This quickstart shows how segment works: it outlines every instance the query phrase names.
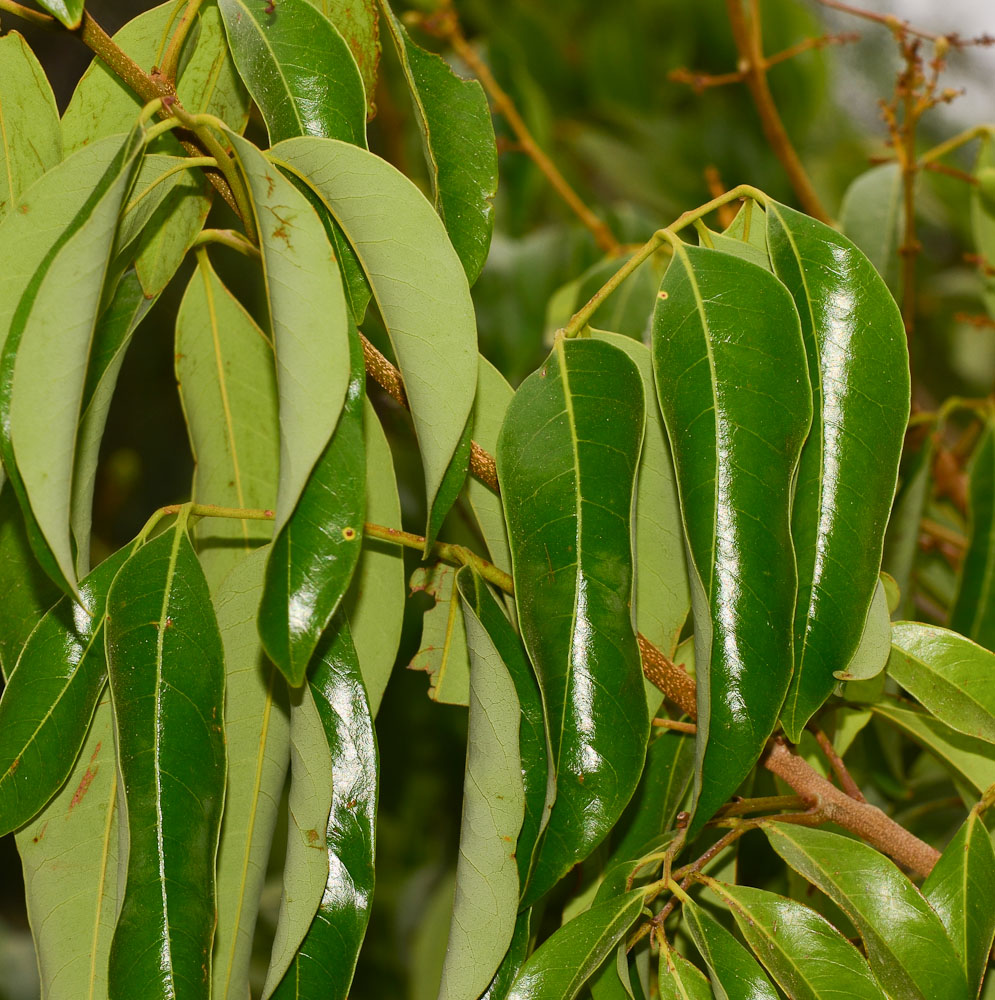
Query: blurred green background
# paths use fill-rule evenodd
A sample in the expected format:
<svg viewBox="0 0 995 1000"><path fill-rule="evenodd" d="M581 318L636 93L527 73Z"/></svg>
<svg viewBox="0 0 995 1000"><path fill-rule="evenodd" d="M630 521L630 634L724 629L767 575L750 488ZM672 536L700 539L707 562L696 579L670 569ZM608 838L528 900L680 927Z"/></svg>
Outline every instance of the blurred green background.
<svg viewBox="0 0 995 1000"><path fill-rule="evenodd" d="M796 203L778 162L765 143L745 87L730 86L698 93L667 78L679 66L718 74L735 69L736 56L722 0L554 0L457 0L465 29L514 99L537 139L580 193L624 242L642 241L655 229L710 197L704 168L714 166L727 188L746 181L791 204ZM428 701L426 676L403 669L417 648L426 597L417 594L409 603L399 661L377 721L382 758L377 884L373 918L352 993L354 999L390 996L433 1000L444 946L457 845L465 746L465 711ZM548 349L554 320L577 292L563 289L601 261L601 253L498 119L496 126L502 149L496 230L487 267L474 290L481 350L515 385L539 364ZM770 53L826 31L861 31L856 45L807 53L774 69L769 80L786 125L829 211L836 213L847 185L885 151L877 100L890 94L898 57L887 30L795 0L763 0L765 48ZM172 319L190 272L181 271L139 330L123 370L106 434L95 502L96 544L110 552L131 538L154 508L188 498L192 465L173 375ZM969 186L954 178L927 173L921 190L921 316L916 351L922 405L951 394L987 395L995 379L995 334L954 317L981 311L977 271L966 261ZM13 838L0 839L0 1000L28 1000L38 990ZM421 183L425 180L417 132L393 52L386 44L370 146ZM970 121L990 119L992 52L952 54L950 80L971 90L964 102L937 110L924 122L924 144L945 138ZM371 386L371 392L393 443L407 527L417 531L424 520L418 459L407 415ZM75 38L33 30L5 15L2 28L27 35L48 72L63 109L90 55ZM639 337L660 277L649 272L633 285L630 304L613 318ZM241 259L219 252L214 258L225 280L253 306L255 281ZM93 0L87 8L111 33L144 7L128 0ZM260 964L275 920L279 889L277 859L261 917ZM469 529L456 510L442 536L462 541ZM952 20L939 26L972 34L977 26L957 21L957 5L942 5ZM261 142L259 120L249 127Z"/></svg>

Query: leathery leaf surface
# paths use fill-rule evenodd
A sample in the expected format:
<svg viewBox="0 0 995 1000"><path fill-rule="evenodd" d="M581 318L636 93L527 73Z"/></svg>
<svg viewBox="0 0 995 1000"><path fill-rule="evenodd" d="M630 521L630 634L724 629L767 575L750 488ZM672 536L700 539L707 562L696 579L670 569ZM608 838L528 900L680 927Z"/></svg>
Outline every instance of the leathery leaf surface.
<svg viewBox="0 0 995 1000"><path fill-rule="evenodd" d="M370 914L374 884L375 828L378 791L378 751L372 716L355 649L347 623L341 615L333 621L316 652L308 681L329 747L333 775L332 800L325 838L329 868L322 899L309 929L274 996L278 1000L307 1000L320 997L326 1000L346 1000Z"/></svg>
<svg viewBox="0 0 995 1000"><path fill-rule="evenodd" d="M795 307L786 289L771 273L750 262L709 249L678 245L661 289L654 318L653 346L657 388L674 459L689 554L695 626L698 726L696 742L695 813L689 833L691 837L736 788L755 763L775 725L792 672L792 623L797 590L789 517L792 482L811 413L807 364Z"/></svg>
<svg viewBox="0 0 995 1000"><path fill-rule="evenodd" d="M830 694L835 684L834 671L844 670L854 654L877 583L885 532L891 508L911 401L906 336L897 305L874 266L852 242L823 223L772 201L766 208L768 243L775 272L791 292L798 310L809 363L813 400L813 427L802 452L791 522L798 569L798 596L795 621L795 671L781 717L788 736L797 743L806 722Z"/></svg>
<svg viewBox="0 0 995 1000"><path fill-rule="evenodd" d="M124 795L121 821L127 824L128 861L123 901L111 946L108 996L113 1000L141 997L175 1000L209 995L212 941L215 927L215 865L226 779L226 753L223 723L225 671L222 644L207 585L181 516L176 524L138 549L116 575L107 600L106 647Z"/></svg>
<svg viewBox="0 0 995 1000"><path fill-rule="evenodd" d="M128 551L122 548L81 582L79 603L64 595L31 633L0 699L0 835L22 826L43 808L71 773L86 735L106 678L103 619L108 590Z"/></svg>
<svg viewBox="0 0 995 1000"><path fill-rule="evenodd" d="M297 505L274 539L268 564L259 615L259 627L264 646L278 664L290 667L284 671L291 684L301 684L323 631L346 592L360 556L365 508L364 404L365 374L362 349L354 327L350 332L350 379L338 424L307 480Z"/></svg>
<svg viewBox="0 0 995 1000"><path fill-rule="evenodd" d="M589 854L616 822L639 781L648 741L648 721L639 654L632 623L632 518L634 483L644 425L643 391L638 369L622 351L603 341L557 341L546 363L523 383L509 406L499 440L497 463L510 539L520 630L537 672L543 695L556 779L556 798L524 905L539 897L574 865Z"/></svg>

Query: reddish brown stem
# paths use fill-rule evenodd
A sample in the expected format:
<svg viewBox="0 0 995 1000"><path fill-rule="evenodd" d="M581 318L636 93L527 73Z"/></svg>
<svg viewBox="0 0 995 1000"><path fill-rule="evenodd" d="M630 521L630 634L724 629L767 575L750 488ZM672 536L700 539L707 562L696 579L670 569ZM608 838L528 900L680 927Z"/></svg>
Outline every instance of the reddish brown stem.
<svg viewBox="0 0 995 1000"><path fill-rule="evenodd" d="M848 796L860 802L867 802L861 790L849 773L843 761L836 751L831 741L825 733L817 727L809 725L809 728L827 759L841 786Z"/></svg>

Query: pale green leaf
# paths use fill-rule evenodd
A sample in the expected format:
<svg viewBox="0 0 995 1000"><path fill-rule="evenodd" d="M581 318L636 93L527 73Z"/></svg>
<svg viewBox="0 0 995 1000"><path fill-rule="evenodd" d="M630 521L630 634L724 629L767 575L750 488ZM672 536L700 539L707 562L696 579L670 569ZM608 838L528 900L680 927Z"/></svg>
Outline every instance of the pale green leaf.
<svg viewBox="0 0 995 1000"><path fill-rule="evenodd" d="M312 0L315 6L325 14L347 41L363 78L368 105L373 106L381 51L379 35L379 18L376 0Z"/></svg>
<svg viewBox="0 0 995 1000"><path fill-rule="evenodd" d="M890 163L876 166L858 176L845 192L840 211L840 223L843 232L864 252L893 293L897 294L900 285L898 249L904 217L902 198L902 176L898 164Z"/></svg>
<svg viewBox="0 0 995 1000"><path fill-rule="evenodd" d="M318 194L354 249L370 283L396 353L411 411L424 467L430 520L441 513L432 509L472 410L477 374L476 324L466 276L437 214L419 190L390 164L365 150L335 140L308 138L289 139L272 149L272 161L300 178Z"/></svg>
<svg viewBox="0 0 995 1000"><path fill-rule="evenodd" d="M515 686L497 648L471 607L464 603L462 609L470 655L468 743L457 875L451 927L439 996L440 1000L459 1000L480 995L492 980L512 940L517 917L519 893L519 875L515 852L525 810L519 743L520 706Z"/></svg>
<svg viewBox="0 0 995 1000"><path fill-rule="evenodd" d="M838 680L865 680L878 675L886 666L891 650L892 632L887 597L884 583L880 578L871 602L857 649L845 670L833 672Z"/></svg>
<svg viewBox="0 0 995 1000"><path fill-rule="evenodd" d="M0 38L0 152L2 159L0 166L0 220L8 213L24 190L62 159L62 139L55 99L45 73L24 38L14 30Z"/></svg>
<svg viewBox="0 0 995 1000"><path fill-rule="evenodd" d="M430 677L429 697L438 702L464 706L469 703L470 675L470 661L459 595L455 585L456 569L444 563L438 563L430 567L419 567L411 574L410 587L412 593L423 592L436 603L424 613L420 645L407 669L425 671Z"/></svg>

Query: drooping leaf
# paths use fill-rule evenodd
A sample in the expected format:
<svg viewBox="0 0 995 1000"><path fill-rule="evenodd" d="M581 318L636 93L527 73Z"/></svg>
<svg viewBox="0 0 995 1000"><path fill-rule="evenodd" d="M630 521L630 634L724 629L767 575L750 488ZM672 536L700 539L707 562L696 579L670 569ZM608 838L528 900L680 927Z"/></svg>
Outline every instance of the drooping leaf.
<svg viewBox="0 0 995 1000"><path fill-rule="evenodd" d="M310 685L304 684L290 691L291 777L288 804L287 850L283 868L283 889L271 957L261 996L266 1000L274 993L294 959L310 928L323 899L330 873L329 854L326 845L326 835L333 798L334 774L328 742Z"/></svg>
<svg viewBox="0 0 995 1000"><path fill-rule="evenodd" d="M858 246L871 262L893 293L897 295L900 285L898 249L904 217L902 198L902 179L899 164L882 164L862 173L851 184L844 196L840 211L840 221L843 233Z"/></svg>
<svg viewBox="0 0 995 1000"><path fill-rule="evenodd" d="M103 295L119 212L135 175L143 141L138 130L123 141L119 138L94 161L84 155L80 165L97 164L110 149L116 149L73 216L60 216L61 233L47 233L48 241L28 240L35 268L27 274L15 265L11 269L23 279L11 283L18 297L7 307L12 311L0 366L0 452L24 514L32 547L42 567L67 592L73 592L76 576L70 528L70 506L77 430L84 390L87 361ZM52 189L48 183L75 165L73 157L48 174L23 197L19 208L0 229L0 237L16 234L17 216L39 196L47 200ZM38 223L44 224L51 208L55 205L40 207ZM59 190L52 197L64 210L67 201ZM6 244L8 256L21 250ZM34 257L44 246L44 257ZM69 187L79 197L75 183Z"/></svg>
<svg viewBox="0 0 995 1000"><path fill-rule="evenodd" d="M451 1000L480 995L492 981L512 941L517 918L520 889L516 847L525 814L524 762L519 749L521 710L515 684L498 641L475 611L474 605L484 598L479 591L486 586L466 568L460 570L460 590L466 595L465 624L471 659L466 770L455 895L449 936L439 995L440 1000ZM488 622L492 627L507 620L490 599Z"/></svg>
<svg viewBox="0 0 995 1000"><path fill-rule="evenodd" d="M590 908L565 924L542 944L525 963L507 996L507 1000L544 1000L555 997L559 1000L572 1000L637 919L643 907L643 890L636 889L625 894L609 899Z"/></svg>
<svg viewBox="0 0 995 1000"><path fill-rule="evenodd" d="M635 515L636 588L635 597L635 618L637 630L666 655L673 655L691 604L677 484L666 430L657 401L650 350L640 342L615 334L592 331L592 336L617 346L635 362L642 378L646 411L646 428L638 467ZM644 682L650 714L655 714L662 701L662 693L648 679Z"/></svg>
<svg viewBox="0 0 995 1000"><path fill-rule="evenodd" d="M514 390L497 368L481 355L478 359L478 376L473 415L473 439L492 456L496 453L499 435L506 411L514 395ZM471 476L466 481L467 497L485 543L490 561L507 573L511 571L511 557L500 496L490 487Z"/></svg>
<svg viewBox="0 0 995 1000"><path fill-rule="evenodd" d="M995 583L995 416L990 416L974 452L969 473L969 540L961 570L959 584L949 618L950 628L969 637L988 649L995 649L995 595L992 588Z"/></svg>
<svg viewBox="0 0 995 1000"><path fill-rule="evenodd" d="M218 906L212 969L212 996L227 1000L246 996L249 990L249 968L253 937L280 800L290 757L289 708L284 680L275 667L263 654L255 624L267 555L263 548L240 560L216 589L214 604L224 649L226 671L225 734L229 763L217 867Z"/></svg>
<svg viewBox="0 0 995 1000"><path fill-rule="evenodd" d="M54 96L45 73L25 39L14 30L0 38L0 153L3 159L0 174L0 220L10 211L22 193L45 172L55 166L62 158L61 128Z"/></svg>
<svg viewBox="0 0 995 1000"><path fill-rule="evenodd" d="M698 717L693 835L750 771L774 726L791 676L792 619L797 588L789 519L791 489L810 415L807 367L795 306L783 285L770 273L746 261L711 250L678 245L662 286L654 322L654 361L658 393L673 452L689 554L695 634Z"/></svg>
<svg viewBox="0 0 995 1000"><path fill-rule="evenodd" d="M800 317L813 393L813 427L802 453L792 515L792 533L797 560L799 587L795 621L795 670L781 717L789 738L797 743L806 722L834 689L834 672L843 670L854 655L878 580L884 535L894 496L910 401L907 341L900 313L883 280L853 243L823 223L772 201L767 207L767 234L774 271L792 293Z"/></svg>
<svg viewBox="0 0 995 1000"><path fill-rule="evenodd" d="M108 957L118 911L119 891L118 784L116 772L114 722L109 692L105 689L73 771L57 795L37 817L14 836L24 872L25 896L38 962L42 993L48 1000L98 1000L107 996Z"/></svg>
<svg viewBox="0 0 995 1000"><path fill-rule="evenodd" d="M47 613L29 637L0 698L0 835L26 824L49 802L71 773L85 738L107 675L104 647L103 617L109 586L129 553L122 548L81 582L79 603L65 596Z"/></svg>
<svg viewBox="0 0 995 1000"><path fill-rule="evenodd" d="M423 592L434 600L435 604L424 613L421 639L419 648L408 665L408 669L424 671L429 675L430 684L428 694L430 698L441 703L465 706L469 704L469 678L470 662L459 594L455 586L456 569L443 563L428 567L418 567L412 574L409 586L412 593Z"/></svg>
<svg viewBox="0 0 995 1000"><path fill-rule="evenodd" d="M639 654L632 623L632 511L636 469L644 422L642 387L636 367L621 350L599 340L560 340L541 369L525 380L509 406L498 445L497 463L511 546L517 606L522 635L535 667L543 694L556 779L556 798L524 905L540 896L574 865L589 854L616 822L639 781L649 733Z"/></svg>
<svg viewBox="0 0 995 1000"><path fill-rule="evenodd" d="M707 977L689 961L671 948L661 946L659 965L659 993L662 1000L713 1000L713 994Z"/></svg>
<svg viewBox="0 0 995 1000"><path fill-rule="evenodd" d="M962 733L995 744L995 655L956 632L939 627L915 622L895 623L892 634L893 651L888 665L889 673L936 717Z"/></svg>
<svg viewBox="0 0 995 1000"><path fill-rule="evenodd" d="M422 137L422 143L436 206L472 285L480 274L487 256L494 224L493 200L497 192L498 164L496 141L487 96L478 80L462 80L439 55L427 51L415 44L393 12L387 0L381 0L386 25L394 41L411 95Z"/></svg>
<svg viewBox="0 0 995 1000"><path fill-rule="evenodd" d="M613 845L612 857L606 866L610 869L615 864L640 858L662 834L673 827L677 813L690 785L694 767L694 740L686 734L665 730L648 744L646 765L640 783L617 829L621 835Z"/></svg>
<svg viewBox="0 0 995 1000"><path fill-rule="evenodd" d="M176 317L175 371L195 464L192 498L196 503L248 509L272 509L276 502L279 454L276 376L272 343L216 275L205 250L201 250ZM206 578L213 591L248 551L266 542L273 532L269 521L203 518L196 524L195 539Z"/></svg>
<svg viewBox="0 0 995 1000"><path fill-rule="evenodd" d="M376 0L313 0L314 4L336 27L347 41L362 76L370 109L368 114L372 116L381 50L379 32L379 17Z"/></svg>
<svg viewBox="0 0 995 1000"><path fill-rule="evenodd" d="M473 433L473 412L471 411L441 482L432 502L425 531L425 548L427 552L434 543L450 510L462 493L468 475Z"/></svg>
<svg viewBox="0 0 995 1000"><path fill-rule="evenodd" d="M271 145L288 138L304 135L325 136L366 147L366 103L363 81L350 48L333 23L315 6L305 0L281 0L277 9L267 12L266 6L244 0L218 0L235 63L266 123Z"/></svg>
<svg viewBox="0 0 995 1000"><path fill-rule="evenodd" d="M301 684L319 639L346 592L361 553L366 496L363 418L365 394L365 369L358 335L353 328L350 334L350 380L343 409L331 438L315 465L290 518L281 527L272 544L259 616L260 635L270 656L282 666L291 684Z"/></svg>
<svg viewBox="0 0 995 1000"><path fill-rule="evenodd" d="M865 680L875 677L885 669L891 651L892 631L885 585L880 579L870 605L857 648L845 669L834 673L836 680L853 681Z"/></svg>
<svg viewBox="0 0 995 1000"><path fill-rule="evenodd" d="M961 961L971 996L977 995L987 964L995 932L995 908L990 904L995 895L995 851L990 834L976 810L971 810L966 819L923 884L923 896L941 920Z"/></svg>
<svg viewBox="0 0 995 1000"><path fill-rule="evenodd" d="M215 865L225 788L226 756L223 721L225 676L224 653L207 585L186 531L186 518L181 514L175 525L136 550L115 577L107 601L106 646L109 677L115 716L119 765L123 786L122 821L127 823L128 862L125 889L110 951L109 998L207 996L211 980L211 953L215 922Z"/></svg>
<svg viewBox="0 0 995 1000"><path fill-rule="evenodd" d="M717 1000L777 1000L776 991L758 963L735 937L693 901L686 899L682 904L683 920L692 940L708 967L713 991Z"/></svg>
<svg viewBox="0 0 995 1000"><path fill-rule="evenodd" d="M981 259L981 296L989 315L995 317L995 275L991 274L989 269L995 265L995 209L992 205L990 198L986 199L980 185L972 187L971 214L971 228L976 251ZM990 170L995 166L995 141L990 133L982 141L975 166L975 177L980 176L983 171Z"/></svg>
<svg viewBox="0 0 995 1000"><path fill-rule="evenodd" d="M412 183L385 161L355 146L327 139L302 138L287 140L270 151L274 162L300 177L318 194L354 249L369 280L396 353L412 415L425 472L430 521L437 520L444 511L434 511L438 492L462 437L473 405L477 371L476 326L466 277L436 212Z"/></svg>
<svg viewBox="0 0 995 1000"><path fill-rule="evenodd" d="M274 532L279 532L291 516L313 468L329 442L344 403L350 377L349 319L344 299L341 279L320 221L306 200L250 142L229 133L250 189L261 245L264 277L274 338L280 421L280 473ZM272 657L286 675L290 665Z"/></svg>
<svg viewBox="0 0 995 1000"><path fill-rule="evenodd" d="M548 816L548 799L550 771L541 695L537 681L520 640L492 593L482 579L464 568L457 576L457 587L463 602L463 613L471 658L486 656L508 672L513 684L519 709L518 732L518 752L520 760L520 777L523 788L524 814L514 853L517 862L519 892L525 892L535 850ZM475 667L471 667L471 694Z"/></svg>
<svg viewBox="0 0 995 1000"><path fill-rule="evenodd" d="M943 925L918 890L888 858L863 843L835 833L793 824L767 824L763 828L772 847L789 865L828 896L842 909L863 938L869 964L882 987L891 995L926 1000L953 1000L967 995L964 974Z"/></svg>
<svg viewBox="0 0 995 1000"><path fill-rule="evenodd" d="M778 894L745 886L731 885L707 879L706 883L729 908L743 937L780 987L790 996L799 1000L820 1000L838 996L842 986L853 1000L886 1000L867 963L854 946L823 917L808 907Z"/></svg>
<svg viewBox="0 0 995 1000"><path fill-rule="evenodd" d="M124 358L135 330L155 303L144 295L136 272L130 268L120 280L110 301L101 313L94 330L82 399L71 492L70 517L78 576L86 574L90 567L91 527L94 494L101 443L113 394Z"/></svg>
<svg viewBox="0 0 995 1000"><path fill-rule="evenodd" d="M983 794L995 781L995 754L990 743L961 733L928 713L900 707L886 701L879 701L872 706L873 712L910 737L930 752L957 776L966 779L977 797Z"/></svg>
<svg viewBox="0 0 995 1000"><path fill-rule="evenodd" d="M399 546L364 538L361 555L350 588L343 601L343 612L349 621L372 713L375 717L392 670L400 640L406 591L402 550ZM364 406L364 449L366 457L366 513L370 522L396 529L401 529L400 504L390 449L377 415L367 399Z"/></svg>
<svg viewBox="0 0 995 1000"><path fill-rule="evenodd" d="M178 96L188 113L212 113L240 133L248 121L249 98L229 54L219 8L213 3L199 8L179 67ZM145 225L135 252L137 273L147 295L156 296L169 281L204 222L210 206L209 186L196 172L187 171L165 181L163 199ZM143 101L100 60L95 58L79 82L61 123L66 152L78 149L97 139L128 131L138 115ZM114 36L115 43L145 71L161 66L175 17L175 6L168 2L137 15ZM178 156L184 152L174 135L165 135L155 141L154 150Z"/></svg>
<svg viewBox="0 0 995 1000"><path fill-rule="evenodd" d="M378 793L378 754L376 736L356 653L346 622L340 618L334 620L317 651L308 681L331 753L333 780L331 808L325 835L329 871L322 898L310 928L274 996L278 1000L306 1000L311 997L346 1000L370 915L374 883L375 829Z"/></svg>
<svg viewBox="0 0 995 1000"><path fill-rule="evenodd" d="M900 469L900 483L886 533L882 562L883 569L894 578L901 593L901 601L896 618L907 618L914 614L914 570L921 532L920 526L931 491L931 475L934 453L934 437L931 432L917 450L905 453Z"/></svg>

